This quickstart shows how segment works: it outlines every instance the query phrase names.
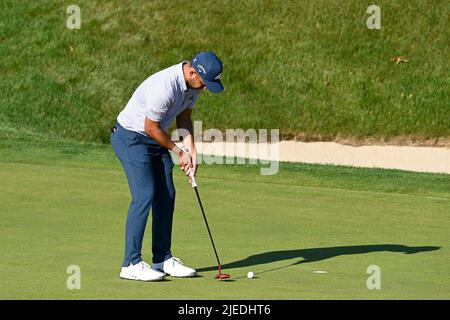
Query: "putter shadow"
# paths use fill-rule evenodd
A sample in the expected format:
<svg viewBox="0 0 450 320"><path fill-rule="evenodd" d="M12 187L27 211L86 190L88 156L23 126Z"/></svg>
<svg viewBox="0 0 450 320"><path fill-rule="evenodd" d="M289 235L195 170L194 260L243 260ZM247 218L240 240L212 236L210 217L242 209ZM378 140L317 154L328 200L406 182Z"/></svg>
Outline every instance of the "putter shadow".
<svg viewBox="0 0 450 320"><path fill-rule="evenodd" d="M391 252L409 254L413 254L423 252L439 250L441 247L433 246L420 246L412 247L396 244L378 244L374 245L362 245L350 246L330 247L288 250L272 251L249 256L247 258L222 265L222 269L229 269L253 266L297 258L301 258L303 259L289 265L296 265L330 259L339 256L345 255L362 254L376 252ZM216 270L218 266L209 266L196 269L200 272Z"/></svg>

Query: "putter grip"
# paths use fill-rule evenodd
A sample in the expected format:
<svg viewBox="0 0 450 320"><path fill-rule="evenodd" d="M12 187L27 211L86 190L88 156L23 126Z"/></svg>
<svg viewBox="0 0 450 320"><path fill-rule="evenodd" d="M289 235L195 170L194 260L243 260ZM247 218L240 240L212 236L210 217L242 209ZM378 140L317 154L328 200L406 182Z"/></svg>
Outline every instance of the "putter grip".
<svg viewBox="0 0 450 320"><path fill-rule="evenodd" d="M192 171L190 173L191 180L191 184L193 188L197 187L197 185L195 179L195 178Z"/></svg>
<svg viewBox="0 0 450 320"><path fill-rule="evenodd" d="M189 170L189 175L191 179L191 184L193 188L197 187L197 184L194 176L194 172L190 169ZM189 153L189 149L187 147L183 146L181 149L183 150L183 152Z"/></svg>

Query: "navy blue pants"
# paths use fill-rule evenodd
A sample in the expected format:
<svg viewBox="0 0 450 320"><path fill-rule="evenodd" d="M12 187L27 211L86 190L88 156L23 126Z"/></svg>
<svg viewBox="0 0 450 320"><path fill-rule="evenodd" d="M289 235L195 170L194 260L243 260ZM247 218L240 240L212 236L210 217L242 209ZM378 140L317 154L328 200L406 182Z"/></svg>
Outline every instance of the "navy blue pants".
<svg viewBox="0 0 450 320"><path fill-rule="evenodd" d="M171 257L171 240L175 195L175 191L172 174L174 164L168 151L150 138L141 134L125 129L117 124L111 134L111 144L125 171L132 199L129 206L126 224L125 251L123 266L127 267L131 263L135 264L142 260L141 256L143 237L150 209L152 209L152 245L153 263L159 263Z"/></svg>

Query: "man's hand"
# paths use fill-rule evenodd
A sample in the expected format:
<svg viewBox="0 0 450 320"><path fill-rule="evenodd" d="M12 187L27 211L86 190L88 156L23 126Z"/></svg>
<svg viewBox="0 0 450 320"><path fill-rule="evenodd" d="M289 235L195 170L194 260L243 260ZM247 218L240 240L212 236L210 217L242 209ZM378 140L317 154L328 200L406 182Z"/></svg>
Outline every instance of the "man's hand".
<svg viewBox="0 0 450 320"><path fill-rule="evenodd" d="M182 149L183 152L188 154L191 156L192 160L191 165L189 166L182 167L182 169L189 178L189 183L193 184L192 183L192 177L195 177L197 170L198 167L196 159L196 154L192 155L187 147L183 146Z"/></svg>
<svg viewBox="0 0 450 320"><path fill-rule="evenodd" d="M196 155L192 155L192 161L194 173L194 177L196 174L198 169L198 165L196 157Z"/></svg>
<svg viewBox="0 0 450 320"><path fill-rule="evenodd" d="M175 146L171 151L177 154L181 170L184 171L187 176L190 177L190 170L195 170L192 162L192 158L190 154L187 150L180 149L179 147Z"/></svg>
<svg viewBox="0 0 450 320"><path fill-rule="evenodd" d="M192 157L192 164L193 176L195 177L197 172L198 166L197 162L196 157L195 155L191 155ZM189 183L192 183L192 180L190 176L189 179Z"/></svg>
<svg viewBox="0 0 450 320"><path fill-rule="evenodd" d="M176 121L177 119L177 127L180 132L179 132L181 140L183 141L183 151L189 153L192 159L191 166L184 168L182 167L183 171L188 172L192 170L194 177L197 170L197 154L194 142L194 138L193 127L191 118L192 110L187 108L177 116ZM189 178L190 182L193 179Z"/></svg>
<svg viewBox="0 0 450 320"><path fill-rule="evenodd" d="M186 152L182 151L181 150L181 154L179 154L179 163L181 167L181 169L185 172L188 177L191 169L193 169L192 158L190 154Z"/></svg>

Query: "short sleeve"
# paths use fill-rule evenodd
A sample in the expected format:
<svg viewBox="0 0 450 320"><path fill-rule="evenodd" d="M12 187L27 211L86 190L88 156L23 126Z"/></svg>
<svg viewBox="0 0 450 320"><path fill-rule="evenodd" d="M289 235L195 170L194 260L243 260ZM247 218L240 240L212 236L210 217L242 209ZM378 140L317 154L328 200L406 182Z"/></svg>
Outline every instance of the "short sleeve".
<svg viewBox="0 0 450 320"><path fill-rule="evenodd" d="M160 90L152 90L152 92L146 93L145 98L146 113L146 117L153 121L160 122L164 119L171 105L171 101L170 96L167 92Z"/></svg>

